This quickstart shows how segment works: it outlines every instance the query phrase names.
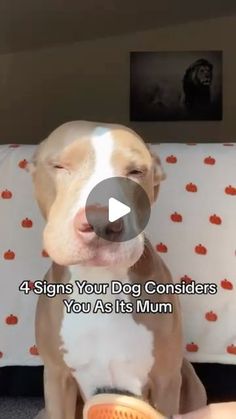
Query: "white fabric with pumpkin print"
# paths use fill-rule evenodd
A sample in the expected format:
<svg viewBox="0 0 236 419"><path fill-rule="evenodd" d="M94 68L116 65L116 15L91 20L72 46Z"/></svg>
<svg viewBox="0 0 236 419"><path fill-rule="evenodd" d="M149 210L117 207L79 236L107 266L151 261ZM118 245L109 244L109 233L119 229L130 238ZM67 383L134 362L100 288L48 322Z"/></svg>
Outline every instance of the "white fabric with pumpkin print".
<svg viewBox="0 0 236 419"><path fill-rule="evenodd" d="M153 209L147 232L149 238L170 269L175 282L182 282L200 284L217 284L217 294L181 295L184 327L186 355L190 361L203 362L236 363L236 333L235 329L236 307L236 175L235 167L236 155L236 144L163 144L150 146L160 156L167 178L162 183L158 199ZM32 289L34 280L41 280L51 263L42 247L42 231L44 223L34 198L31 177L25 168L35 149L35 146L13 145L0 146L0 229L1 233L0 250L0 279L1 283L0 304L0 366L13 365L40 365L41 361L36 348L34 334L34 315L37 298ZM22 281L29 281L28 294L18 290Z"/></svg>

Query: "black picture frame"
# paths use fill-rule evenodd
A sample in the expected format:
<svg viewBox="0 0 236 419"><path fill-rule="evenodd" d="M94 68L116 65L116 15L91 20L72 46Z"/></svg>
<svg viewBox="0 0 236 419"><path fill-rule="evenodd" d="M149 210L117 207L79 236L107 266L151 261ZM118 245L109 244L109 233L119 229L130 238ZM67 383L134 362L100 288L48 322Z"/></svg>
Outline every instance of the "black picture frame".
<svg viewBox="0 0 236 419"><path fill-rule="evenodd" d="M130 54L130 121L220 121L223 117L223 51L166 51L162 52L144 51L132 51Z"/></svg>

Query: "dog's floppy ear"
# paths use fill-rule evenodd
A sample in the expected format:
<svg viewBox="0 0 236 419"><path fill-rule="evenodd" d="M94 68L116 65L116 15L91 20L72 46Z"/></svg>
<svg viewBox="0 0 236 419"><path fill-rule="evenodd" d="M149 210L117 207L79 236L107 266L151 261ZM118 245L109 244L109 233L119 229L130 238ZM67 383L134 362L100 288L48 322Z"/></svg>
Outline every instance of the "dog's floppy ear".
<svg viewBox="0 0 236 419"><path fill-rule="evenodd" d="M35 172L36 168L36 158L35 160L34 156L30 159L32 160L29 160L26 167L26 171L28 171L32 176L34 172Z"/></svg>
<svg viewBox="0 0 236 419"><path fill-rule="evenodd" d="M154 202L157 198L160 186L161 181L165 179L166 178L166 174L165 173L160 159L153 151L149 149L152 158L153 170L153 176L154 200Z"/></svg>
<svg viewBox="0 0 236 419"><path fill-rule="evenodd" d="M32 175L33 175L36 169L37 158L38 146L37 147L32 156L28 159L27 158L27 163L25 167L25 170L31 174Z"/></svg>
<svg viewBox="0 0 236 419"><path fill-rule="evenodd" d="M42 142L37 145L36 149L35 149L33 154L28 162L26 169L31 175L34 175L35 172L37 167L38 160L38 156L43 145L47 139L46 137Z"/></svg>

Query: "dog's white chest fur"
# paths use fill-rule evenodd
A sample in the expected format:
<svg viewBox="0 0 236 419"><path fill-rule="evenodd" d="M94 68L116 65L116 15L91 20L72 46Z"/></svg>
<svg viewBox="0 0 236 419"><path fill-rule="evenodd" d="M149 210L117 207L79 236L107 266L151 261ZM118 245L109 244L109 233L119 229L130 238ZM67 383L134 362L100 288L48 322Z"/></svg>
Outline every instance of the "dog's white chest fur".
<svg viewBox="0 0 236 419"><path fill-rule="evenodd" d="M96 389L106 387L127 390L141 396L143 387L146 383L154 361L153 352L153 334L142 325L135 322L131 314L113 313L106 314L100 313L67 313L65 307L61 330L62 346L65 351L64 358L67 365L74 370L74 375L86 399L92 396ZM102 268L92 268L82 269L77 268L70 268L72 274L70 282L86 280L90 283L98 283L108 283L112 280L121 280L116 274ZM79 295L76 287L74 284L74 293L69 297L79 302L90 302L93 307L97 299L114 303L115 298L128 301L127 295L113 295L108 291L106 295L86 294ZM127 276L122 278L123 282L129 282Z"/></svg>

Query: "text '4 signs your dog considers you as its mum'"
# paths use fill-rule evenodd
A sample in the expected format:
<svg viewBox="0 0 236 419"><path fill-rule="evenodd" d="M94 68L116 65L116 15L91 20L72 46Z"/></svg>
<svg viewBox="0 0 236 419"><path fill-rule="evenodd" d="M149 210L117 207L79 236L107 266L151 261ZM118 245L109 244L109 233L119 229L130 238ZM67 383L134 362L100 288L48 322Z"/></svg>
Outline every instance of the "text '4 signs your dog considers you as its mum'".
<svg viewBox="0 0 236 419"><path fill-rule="evenodd" d="M74 283L60 284L50 284L45 281L35 281L33 289L29 285L29 281L23 281L18 289L28 295L31 290L37 295L45 294L48 298L53 298L57 295L71 295L72 299L66 298L63 300L67 313L101 313L105 314L114 313L173 313L173 307L171 303L167 301L156 302L152 297L156 294L161 295L165 294L168 301L168 294L207 295L213 295L217 293L217 285L214 283L197 283L194 281L187 283L164 284L151 280L141 284L125 282L114 280L107 283L90 283L87 281L74 281Z"/></svg>

